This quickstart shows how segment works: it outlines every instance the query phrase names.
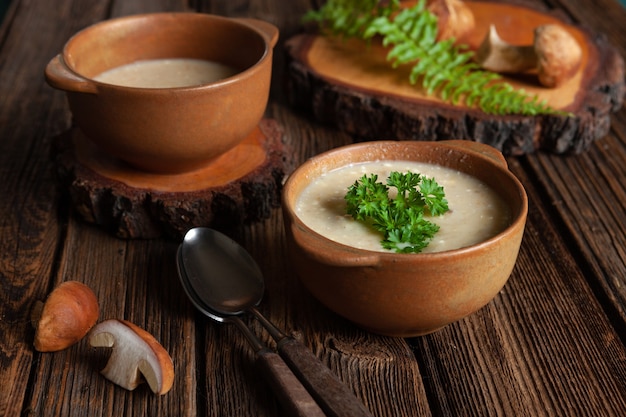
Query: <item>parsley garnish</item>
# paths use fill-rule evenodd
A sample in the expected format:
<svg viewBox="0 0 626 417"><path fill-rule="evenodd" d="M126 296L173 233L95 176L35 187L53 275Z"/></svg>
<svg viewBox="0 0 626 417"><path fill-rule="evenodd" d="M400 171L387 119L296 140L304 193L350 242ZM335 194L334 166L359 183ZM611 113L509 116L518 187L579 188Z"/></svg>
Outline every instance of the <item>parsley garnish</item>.
<svg viewBox="0 0 626 417"><path fill-rule="evenodd" d="M368 223L376 230L383 233L384 237L381 241L383 248L395 251L399 253L420 253L426 246L440 227L424 218L425 214L436 216L443 214L448 211L448 205L443 188L432 178L428 178L416 173L409 172L405 174L393 171L387 179L387 185L379 182L377 174L364 175L352 185L348 189L345 199L347 203L347 211L354 219ZM389 195L390 187L394 187L398 191L394 197Z"/></svg>

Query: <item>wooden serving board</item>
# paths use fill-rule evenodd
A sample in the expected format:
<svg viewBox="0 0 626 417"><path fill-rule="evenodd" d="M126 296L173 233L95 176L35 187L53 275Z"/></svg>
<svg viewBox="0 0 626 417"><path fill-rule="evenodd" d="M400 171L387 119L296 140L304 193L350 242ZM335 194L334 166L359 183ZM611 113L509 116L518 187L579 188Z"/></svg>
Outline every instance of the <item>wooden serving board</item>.
<svg viewBox="0 0 626 417"><path fill-rule="evenodd" d="M77 128L73 128L55 138L54 152L58 175L62 185L68 192L74 208L83 219L103 227L122 238L152 238L166 236L178 239L191 227L205 226L223 230L248 222L262 220L270 216L272 209L279 206L283 178L293 170L293 161L283 140L283 131L276 121L267 119L261 121L257 129L239 145L202 169L188 173L172 175L157 174L140 171L99 151Z"/></svg>
<svg viewBox="0 0 626 417"><path fill-rule="evenodd" d="M458 40L474 50L480 45L491 24L495 24L499 34L507 42L520 45L532 44L534 27L550 23L562 24L577 39L583 50L583 60L578 72L564 85L553 89L540 86L534 73L505 77L505 81L545 100L554 108L571 113L571 117L543 115L534 117L515 115L499 116L487 114L477 109L447 103L433 96L427 96L419 87L408 83L409 66L392 69L386 58L387 50L375 42L369 45L359 39L342 39L310 33L297 35L287 41L288 60L288 87L290 100L293 105L307 109L320 121L331 124L361 140L397 139L402 140L427 140L468 139L489 144L509 155L518 155L542 149L557 153L577 153L586 149L593 141L606 135L610 126L610 114L622 107L624 96L624 60L602 35L594 35L579 27L567 24L552 14L513 4L485 2L466 2L475 15L476 28L468 37Z"/></svg>

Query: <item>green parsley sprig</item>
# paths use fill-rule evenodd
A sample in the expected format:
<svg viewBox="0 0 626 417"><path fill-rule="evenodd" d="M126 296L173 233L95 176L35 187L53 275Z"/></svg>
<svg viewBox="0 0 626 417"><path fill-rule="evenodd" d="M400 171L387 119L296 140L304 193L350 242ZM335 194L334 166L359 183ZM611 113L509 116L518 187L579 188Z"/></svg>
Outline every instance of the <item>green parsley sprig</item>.
<svg viewBox="0 0 626 417"><path fill-rule="evenodd" d="M552 108L545 101L529 95L522 89L516 89L508 83L504 82L499 74L483 70L473 61L474 52L463 45L456 45L454 39L437 40L437 17L427 9L425 0L420 0L412 7L401 7L399 0L328 0L320 9L309 11L303 20L317 23L321 28L336 36L354 37L369 41L377 36L381 37L383 45L391 48L387 56L393 67L406 64L413 66L410 75L411 84L420 83L426 93L430 95L437 94L442 100L455 104L463 101L468 107L477 107L486 113L499 115L512 114L532 115L543 114L568 115Z"/></svg>
<svg viewBox="0 0 626 417"><path fill-rule="evenodd" d="M386 185L378 181L378 174L364 175L348 188L345 198L347 204L346 211L356 220L365 222L384 235L381 244L385 249L393 250L399 253L419 253L424 249L435 234L439 230L439 226L427 220L425 214L436 216L443 214L449 210L448 205L443 188L433 179L412 172L402 173L394 171L388 176ZM390 187L394 187L398 193L394 196L390 195Z"/></svg>

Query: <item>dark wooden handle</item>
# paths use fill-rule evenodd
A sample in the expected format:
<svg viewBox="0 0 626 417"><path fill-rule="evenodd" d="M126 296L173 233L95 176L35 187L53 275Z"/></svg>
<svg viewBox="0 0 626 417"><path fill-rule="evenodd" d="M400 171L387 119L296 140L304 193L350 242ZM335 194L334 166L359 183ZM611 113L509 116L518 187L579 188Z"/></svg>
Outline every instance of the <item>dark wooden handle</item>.
<svg viewBox="0 0 626 417"><path fill-rule="evenodd" d="M268 380L288 415L298 417L325 417L324 412L305 388L292 372L280 356L273 352L267 349L263 349L257 352L257 364Z"/></svg>
<svg viewBox="0 0 626 417"><path fill-rule="evenodd" d="M290 337L286 337L278 342L278 350L280 354L329 417L372 417L371 413L349 388L325 365L308 349L298 341Z"/></svg>

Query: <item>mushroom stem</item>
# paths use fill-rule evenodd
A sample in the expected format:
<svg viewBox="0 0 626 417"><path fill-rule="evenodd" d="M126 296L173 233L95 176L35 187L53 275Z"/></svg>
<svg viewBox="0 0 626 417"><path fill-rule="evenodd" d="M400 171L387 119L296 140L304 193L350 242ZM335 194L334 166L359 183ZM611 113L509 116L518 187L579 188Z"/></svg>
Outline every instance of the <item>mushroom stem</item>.
<svg viewBox="0 0 626 417"><path fill-rule="evenodd" d="M495 72L504 73L520 73L537 67L538 59L533 45L529 45L521 46L509 44L501 39L494 25L490 25L488 34L476 52L476 60L484 69Z"/></svg>

